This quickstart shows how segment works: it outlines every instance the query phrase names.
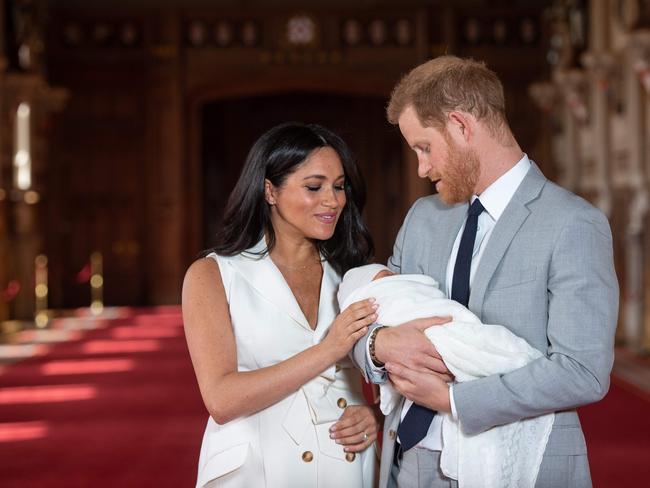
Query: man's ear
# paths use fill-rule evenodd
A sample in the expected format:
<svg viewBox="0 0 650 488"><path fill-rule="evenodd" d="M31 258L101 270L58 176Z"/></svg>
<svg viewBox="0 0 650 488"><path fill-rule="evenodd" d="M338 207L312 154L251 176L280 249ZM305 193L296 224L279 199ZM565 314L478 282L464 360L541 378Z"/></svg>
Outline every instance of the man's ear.
<svg viewBox="0 0 650 488"><path fill-rule="evenodd" d="M276 201L275 200L275 188L271 182L267 179L265 179L264 182L264 187L265 199L269 205L275 205Z"/></svg>
<svg viewBox="0 0 650 488"><path fill-rule="evenodd" d="M473 135L475 129L474 124L475 120L472 116L466 113L457 111L453 111L448 114L448 123L447 121L448 130L453 139L459 142L462 140L466 143L468 143Z"/></svg>

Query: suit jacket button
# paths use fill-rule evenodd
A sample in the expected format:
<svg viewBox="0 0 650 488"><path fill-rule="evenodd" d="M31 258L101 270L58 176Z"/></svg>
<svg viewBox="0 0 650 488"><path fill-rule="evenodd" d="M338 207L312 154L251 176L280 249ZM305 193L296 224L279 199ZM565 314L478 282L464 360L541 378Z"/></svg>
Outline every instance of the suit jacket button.
<svg viewBox="0 0 650 488"><path fill-rule="evenodd" d="M302 455L302 460L307 463L311 462L313 459L313 453L310 451L304 451Z"/></svg>
<svg viewBox="0 0 650 488"><path fill-rule="evenodd" d="M343 408L341 409L346 408L347 404L347 401L343 398L339 398L337 401L337 403L338 407Z"/></svg>
<svg viewBox="0 0 650 488"><path fill-rule="evenodd" d="M355 453L349 452L347 452L345 457L348 462L352 462L354 461L356 456Z"/></svg>
<svg viewBox="0 0 650 488"><path fill-rule="evenodd" d="M396 434L395 430L390 429L388 433L389 437L391 440L395 440L396 438Z"/></svg>

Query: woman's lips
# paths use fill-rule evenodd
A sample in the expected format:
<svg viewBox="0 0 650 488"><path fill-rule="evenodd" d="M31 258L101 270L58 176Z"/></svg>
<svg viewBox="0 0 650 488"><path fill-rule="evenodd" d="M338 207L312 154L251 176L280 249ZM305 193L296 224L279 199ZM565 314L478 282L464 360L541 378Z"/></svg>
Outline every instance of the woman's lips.
<svg viewBox="0 0 650 488"><path fill-rule="evenodd" d="M324 213L316 214L315 217L320 221L327 224L331 224L336 222L336 219L337 215L334 211L330 213Z"/></svg>

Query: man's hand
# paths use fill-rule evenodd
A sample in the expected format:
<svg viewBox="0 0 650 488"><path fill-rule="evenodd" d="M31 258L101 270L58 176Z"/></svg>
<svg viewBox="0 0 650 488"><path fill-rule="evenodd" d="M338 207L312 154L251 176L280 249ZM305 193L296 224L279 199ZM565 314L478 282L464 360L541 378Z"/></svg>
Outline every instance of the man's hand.
<svg viewBox="0 0 650 488"><path fill-rule="evenodd" d="M445 375L431 372L421 372L408 369L401 365L388 362L386 366L391 382L397 391L405 397L413 402L436 411L451 412L449 388L445 379Z"/></svg>
<svg viewBox="0 0 650 488"><path fill-rule="evenodd" d="M435 348L423 332L428 328L435 325L441 325L449 322L452 317L434 317L410 321L399 326L382 328L377 334L375 340L375 355L378 360L384 363L402 364L409 369L424 373L429 372L435 372L450 375L449 371Z"/></svg>

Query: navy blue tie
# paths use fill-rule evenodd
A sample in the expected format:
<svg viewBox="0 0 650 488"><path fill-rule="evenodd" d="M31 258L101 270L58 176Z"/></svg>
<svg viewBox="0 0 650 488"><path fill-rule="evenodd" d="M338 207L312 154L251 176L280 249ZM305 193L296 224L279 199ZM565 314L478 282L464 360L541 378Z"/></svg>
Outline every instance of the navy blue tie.
<svg viewBox="0 0 650 488"><path fill-rule="evenodd" d="M469 300L469 283L471 264L478 225L478 217L485 210L478 198L470 206L464 230L462 234L457 257L454 268L451 298L467 307ZM436 412L414 403L409 409L398 428L398 435L403 450L405 451L417 445L426 435L432 420Z"/></svg>
<svg viewBox="0 0 650 488"><path fill-rule="evenodd" d="M470 291L470 277L471 265L478 224L478 217L485 209L477 197L469 208L467 220L461 239L453 273L451 299L456 301L465 306L468 306Z"/></svg>

